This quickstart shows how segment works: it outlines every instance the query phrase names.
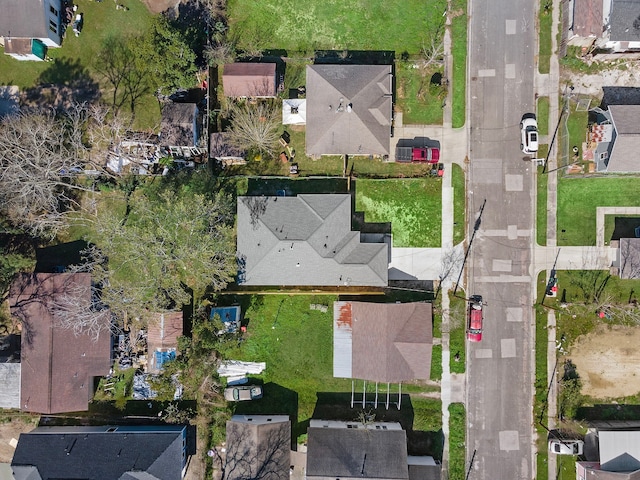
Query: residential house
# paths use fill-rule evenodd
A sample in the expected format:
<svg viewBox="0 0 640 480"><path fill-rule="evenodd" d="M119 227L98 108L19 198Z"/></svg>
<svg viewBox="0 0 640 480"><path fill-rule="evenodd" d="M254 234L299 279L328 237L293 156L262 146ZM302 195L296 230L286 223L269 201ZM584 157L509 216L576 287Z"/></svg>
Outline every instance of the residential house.
<svg viewBox="0 0 640 480"><path fill-rule="evenodd" d="M375 382L397 383L415 380L426 380L430 378L432 343L432 307L430 303L419 302L386 304L382 303L347 301L334 302L334 356L333 373L334 377L360 379Z"/></svg>
<svg viewBox="0 0 640 480"><path fill-rule="evenodd" d="M187 441L187 427L183 425L158 425L108 426L97 427L81 426L57 427L39 427L28 433L20 435L11 466L16 480L85 479L90 480L182 480L186 472L188 455L193 448Z"/></svg>
<svg viewBox="0 0 640 480"><path fill-rule="evenodd" d="M593 443L597 446L597 455L595 459L576 462L576 473L577 480L640 480L640 430L597 430L596 432L587 434L585 445L585 454L589 454L586 447Z"/></svg>
<svg viewBox="0 0 640 480"><path fill-rule="evenodd" d="M225 476L226 480L262 479L269 480L284 480L290 478L291 428L291 423L287 415L234 415L226 424L226 451Z"/></svg>
<svg viewBox="0 0 640 480"><path fill-rule="evenodd" d="M12 284L9 294L9 302L12 315L20 319L22 327L21 336L21 359L20 408L25 411L47 414L81 411L86 411L93 394L94 377L108 375L111 365L111 336L108 328L96 338L84 331L77 335L70 329L62 329L57 318L56 309L64 315L90 311L95 300L92 296L91 277L90 273L35 273L22 275ZM109 321L109 316L103 314L104 321Z"/></svg>
<svg viewBox="0 0 640 480"><path fill-rule="evenodd" d="M30 60L41 61L46 58L47 48L60 47L62 43L65 16L68 13L62 11L63 5L62 0L0 0L0 44L4 45L5 53L18 60Z"/></svg>
<svg viewBox="0 0 640 480"><path fill-rule="evenodd" d="M585 155L593 156L596 171L612 173L635 173L640 172L640 158L637 154L640 144L640 126L637 121L640 111L640 105L609 105L607 111L600 108L590 110L595 122L590 126Z"/></svg>
<svg viewBox="0 0 640 480"><path fill-rule="evenodd" d="M147 370L150 373L159 373L162 369L162 365L166 362L176 358L178 346L178 337L183 336L183 312L160 312L152 315L148 323L147 342L148 357Z"/></svg>
<svg viewBox="0 0 640 480"><path fill-rule="evenodd" d="M311 419L308 430L306 479L311 480L346 479L407 480L440 480L441 466L431 457L410 457L407 453L407 435L399 423L385 422L377 422L369 423L330 421Z"/></svg>
<svg viewBox="0 0 640 480"><path fill-rule="evenodd" d="M581 47L584 53L595 52L597 58L608 59L622 56L637 59L640 52L640 2L636 0L571 0L564 3L563 15L566 15L568 28L567 35L568 44Z"/></svg>
<svg viewBox="0 0 640 480"><path fill-rule="evenodd" d="M310 156L333 155L369 155L384 156L390 153L390 138L392 133L393 91L393 78L391 65L344 65L318 64L307 66L306 77L306 98L307 102L306 131L306 153Z"/></svg>
<svg viewBox="0 0 640 480"><path fill-rule="evenodd" d="M350 194L308 194L295 196L247 196L237 198L237 254L239 266L238 283L242 285L321 286L341 286L384 287L388 282L389 245L390 239L383 235L373 238L361 236L360 231L352 231L352 199Z"/></svg>
<svg viewBox="0 0 640 480"><path fill-rule="evenodd" d="M222 79L224 95L227 97L240 98L274 98L277 93L276 63L260 63L240 62L224 65Z"/></svg>

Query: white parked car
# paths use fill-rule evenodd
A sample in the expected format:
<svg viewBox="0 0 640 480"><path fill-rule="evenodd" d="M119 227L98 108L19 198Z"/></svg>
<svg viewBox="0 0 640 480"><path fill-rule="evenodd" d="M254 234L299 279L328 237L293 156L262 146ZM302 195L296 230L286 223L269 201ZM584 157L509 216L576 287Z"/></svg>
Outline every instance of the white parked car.
<svg viewBox="0 0 640 480"><path fill-rule="evenodd" d="M549 442L549 451L556 454L561 455L583 455L584 443L582 440L568 440L550 439Z"/></svg>
<svg viewBox="0 0 640 480"><path fill-rule="evenodd" d="M521 132L521 150L526 154L535 154L538 150L538 130L536 116L532 113L528 113L523 116L520 124Z"/></svg>

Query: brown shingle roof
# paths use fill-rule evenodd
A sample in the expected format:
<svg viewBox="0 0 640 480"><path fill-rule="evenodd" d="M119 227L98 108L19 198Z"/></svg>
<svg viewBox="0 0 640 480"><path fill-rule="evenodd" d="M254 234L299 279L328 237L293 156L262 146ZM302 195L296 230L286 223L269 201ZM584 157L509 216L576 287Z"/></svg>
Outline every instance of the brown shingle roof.
<svg viewBox="0 0 640 480"><path fill-rule="evenodd" d="M224 65L223 70L223 80L224 95L230 97L275 97L276 93L276 63L234 63Z"/></svg>
<svg viewBox="0 0 640 480"><path fill-rule="evenodd" d="M20 318L22 322L21 373L21 406L22 410L47 414L87 410L89 401L93 393L92 377L105 375L109 372L111 356L111 339L109 334L101 334L95 343L87 333L76 336L69 330L64 330L56 325L50 307L56 302L60 302L69 291L78 287L91 287L91 277L89 273L63 274L40 273L20 276L12 285L9 298L12 314ZM86 303L91 301L90 288L87 289Z"/></svg>
<svg viewBox="0 0 640 480"><path fill-rule="evenodd" d="M334 302L334 328L347 335L351 330L351 347L352 355L351 378L382 382L399 382L420 379L429 379L430 373L432 342L432 309L430 303L384 304L360 302ZM350 304L352 309L343 307ZM341 335L342 342L346 335Z"/></svg>
<svg viewBox="0 0 640 480"><path fill-rule="evenodd" d="M574 34L584 37L594 36L601 37L603 32L603 0L574 0L573 27Z"/></svg>

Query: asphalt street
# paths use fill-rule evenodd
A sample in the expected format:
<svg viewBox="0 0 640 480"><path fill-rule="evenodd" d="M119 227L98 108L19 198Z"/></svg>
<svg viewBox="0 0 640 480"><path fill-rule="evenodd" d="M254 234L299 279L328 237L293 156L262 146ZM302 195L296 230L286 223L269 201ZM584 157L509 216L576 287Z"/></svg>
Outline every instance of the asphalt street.
<svg viewBox="0 0 640 480"><path fill-rule="evenodd" d="M469 479L530 479L534 476L532 426L533 369L532 292L533 273L532 258L534 241L535 165L520 149L520 121L524 113L535 112L534 93L534 62L536 51L536 3L523 0L505 1L475 0L469 3L468 109L470 158L468 191L469 239L477 226L467 266L467 295L482 295L484 302L484 334L481 343L469 344L467 356L467 385L466 402L468 419L467 468L474 453Z"/></svg>

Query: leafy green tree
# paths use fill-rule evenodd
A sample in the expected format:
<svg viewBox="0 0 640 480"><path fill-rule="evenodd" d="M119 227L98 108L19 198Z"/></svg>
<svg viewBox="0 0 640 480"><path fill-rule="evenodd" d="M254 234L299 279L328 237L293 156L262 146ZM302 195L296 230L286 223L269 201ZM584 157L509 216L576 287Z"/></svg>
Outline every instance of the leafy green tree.
<svg viewBox="0 0 640 480"><path fill-rule="evenodd" d="M150 69L152 85L158 93L168 94L180 88L189 88L195 84L196 64L195 65L196 55L188 45L180 31L173 27L165 17L159 16L154 19L149 29L145 34L141 42L137 44L135 53L137 58L144 62Z"/></svg>
<svg viewBox="0 0 640 480"><path fill-rule="evenodd" d="M210 199L202 195L178 194L166 191L153 198L141 194L130 199L129 212L125 219L113 212L99 212L96 222L97 243L108 264L104 271L103 301L118 312L132 316L144 315L144 309L155 310L189 304L193 299L197 303L209 289L216 291L223 289L236 273L235 248L232 205L230 197L219 194Z"/></svg>

